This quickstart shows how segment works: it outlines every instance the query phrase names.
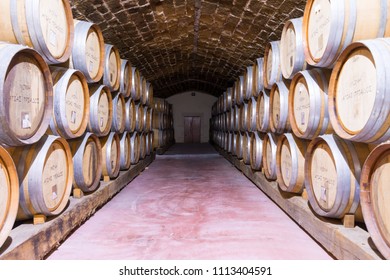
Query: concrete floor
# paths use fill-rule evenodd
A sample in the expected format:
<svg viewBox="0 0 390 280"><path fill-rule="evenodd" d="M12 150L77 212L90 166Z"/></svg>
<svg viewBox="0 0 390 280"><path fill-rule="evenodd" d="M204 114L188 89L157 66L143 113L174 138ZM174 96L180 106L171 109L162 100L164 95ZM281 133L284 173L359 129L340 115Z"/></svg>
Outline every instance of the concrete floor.
<svg viewBox="0 0 390 280"><path fill-rule="evenodd" d="M48 258L49 260L62 259L72 260L85 259L99 260L104 259L131 259L146 260L159 259L200 260L223 259L229 260L264 259L276 260L285 259L332 259L329 255L251 182L227 161L211 150L207 143L196 148L202 155L196 156L194 150L190 153L188 146L175 145L165 156L157 156L156 160L139 176L79 228L55 251ZM180 152L191 154L187 156Z"/></svg>

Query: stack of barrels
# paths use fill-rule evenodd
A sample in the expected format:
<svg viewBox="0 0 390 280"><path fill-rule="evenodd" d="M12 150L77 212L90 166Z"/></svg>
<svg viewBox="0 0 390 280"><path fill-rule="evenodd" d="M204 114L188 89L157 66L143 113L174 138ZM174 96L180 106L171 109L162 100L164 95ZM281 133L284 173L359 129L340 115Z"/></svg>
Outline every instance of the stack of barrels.
<svg viewBox="0 0 390 280"><path fill-rule="evenodd" d="M121 170L127 170L152 151L153 88L130 62L120 58L118 49L113 45L105 43L99 26L93 23L73 19L68 0L52 1L49 6L40 5L40 1L19 1L17 6L9 0L0 2L0 9L2 13L0 37L0 86L1 121L0 128L0 248L8 237L16 220L39 219L60 214L65 208L71 195L90 193L98 188L102 179L108 180L116 178Z"/></svg>
<svg viewBox="0 0 390 280"><path fill-rule="evenodd" d="M284 24L280 40L267 43L263 56L251 65L219 99L213 108L212 138L215 143L256 170L262 171L268 180L276 180L282 192L299 194L306 192L312 209L317 215L339 219L352 216L359 221L364 222L376 246L385 258L390 258L390 208L386 202L390 199L389 173L390 169L390 96L387 92L390 70L390 29L390 18L386 12L390 6L390 1L346 0L337 1L307 0L303 17L287 20Z"/></svg>
<svg viewBox="0 0 390 280"><path fill-rule="evenodd" d="M173 106L169 102L164 99L160 98L154 98L153 111L153 136L154 134L153 148L159 149L160 148L166 148L174 143L174 138L173 115Z"/></svg>

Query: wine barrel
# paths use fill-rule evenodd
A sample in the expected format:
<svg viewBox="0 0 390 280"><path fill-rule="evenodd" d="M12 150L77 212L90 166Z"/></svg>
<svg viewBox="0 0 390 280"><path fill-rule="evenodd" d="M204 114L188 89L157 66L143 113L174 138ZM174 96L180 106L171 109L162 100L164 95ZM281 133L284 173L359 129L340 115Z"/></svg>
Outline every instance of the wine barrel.
<svg viewBox="0 0 390 280"><path fill-rule="evenodd" d="M238 132L236 135L236 147L235 145L236 150L235 154L237 158L241 160L243 158L243 154L244 136L243 138L244 134L243 132Z"/></svg>
<svg viewBox="0 0 390 280"><path fill-rule="evenodd" d="M17 220L23 220L31 218L37 214L42 214L46 216L54 216L60 214L67 206L72 188L72 182L74 177L72 155L69 145L66 140L58 136L44 135L36 144L15 148L11 154L17 168L19 180L19 190L20 194L19 205L17 216Z"/></svg>
<svg viewBox="0 0 390 280"><path fill-rule="evenodd" d="M0 142L9 146L18 146L37 142L45 133L49 124L53 107L53 85L50 71L48 66L42 58L35 50L20 45L0 43L0 108Z"/></svg>
<svg viewBox="0 0 390 280"><path fill-rule="evenodd" d="M143 130L144 121L143 123L144 117L144 106L143 108L142 103L139 103L135 105L136 118L135 119L135 127L136 131L140 132L144 131Z"/></svg>
<svg viewBox="0 0 390 280"><path fill-rule="evenodd" d="M70 61L70 67L81 71L89 83L95 83L100 81L103 75L104 65L104 58L105 50L103 34L99 26L91 22L86 21L74 20L74 41Z"/></svg>
<svg viewBox="0 0 390 280"><path fill-rule="evenodd" d="M368 145L360 143L355 143L344 140L334 135L322 135L312 140L309 145L305 157L305 186L307 191L310 204L312 208L318 215L333 218L342 218L346 213L355 214L357 219L361 221L360 208L360 197L359 193L360 189L359 183L360 179L361 168L369 153Z"/></svg>
<svg viewBox="0 0 390 280"><path fill-rule="evenodd" d="M264 68L264 58L260 57L262 58L257 58L256 61L255 65L256 67L254 71L254 95L252 96L257 97L260 92L264 90L264 78L263 74Z"/></svg>
<svg viewBox="0 0 390 280"><path fill-rule="evenodd" d="M310 70L302 71L297 73L292 80L290 87L289 110L289 120L293 131L296 136L306 139L312 139L320 135L334 133L329 119L328 106L328 85L330 77L330 71L325 69L312 69Z"/></svg>
<svg viewBox="0 0 390 280"><path fill-rule="evenodd" d="M142 98L142 103L145 105L150 106L152 104L153 96L153 87L151 83L150 82L146 82L146 86L143 97Z"/></svg>
<svg viewBox="0 0 390 280"><path fill-rule="evenodd" d="M272 41L267 44L265 49L264 56L263 72L265 73L263 74L264 80L264 87L267 89L271 89L273 84L274 84L281 81L282 80L282 76L280 60L280 41Z"/></svg>
<svg viewBox="0 0 390 280"><path fill-rule="evenodd" d="M247 131L251 131L252 132L257 130L257 101L255 97L251 97L251 98L248 102L248 107L247 122L247 128L246 126Z"/></svg>
<svg viewBox="0 0 390 280"><path fill-rule="evenodd" d="M125 131L121 136L120 134L120 170L127 170L130 168L131 164L131 152L132 154L131 147L131 136L129 132Z"/></svg>
<svg viewBox="0 0 390 280"><path fill-rule="evenodd" d="M108 135L111 129L112 122L113 116L113 109L112 98L111 93L107 86L101 85L93 85L89 87L91 95L90 96L90 115L87 130L95 134L99 137Z"/></svg>
<svg viewBox="0 0 390 280"><path fill-rule="evenodd" d="M113 101L112 99L113 109L113 113L111 129L112 132L117 132L120 134L124 132L126 125L126 104L123 95L118 92L114 96Z"/></svg>
<svg viewBox="0 0 390 280"><path fill-rule="evenodd" d="M389 0L378 1L364 0L308 0L305 7L303 21L303 34L304 48L306 60L309 64L321 67L332 68L335 62L342 51L353 42L366 39L371 39L379 37L390 37L390 29L388 11L390 7Z"/></svg>
<svg viewBox="0 0 390 280"><path fill-rule="evenodd" d="M263 164L263 159L262 161L263 155L263 147L264 135L261 133L256 131L251 134L250 145L250 164L252 169L258 171L262 170Z"/></svg>
<svg viewBox="0 0 390 280"><path fill-rule="evenodd" d="M104 65L103 80L103 84L108 87L111 91L116 91L119 89L120 83L121 64L121 60L118 48L116 46L109 44L105 44L105 52Z"/></svg>
<svg viewBox="0 0 390 280"><path fill-rule="evenodd" d="M243 102L240 107L240 113L239 120L240 124L239 129L242 133L243 132L247 130L248 122L248 103Z"/></svg>
<svg viewBox="0 0 390 280"><path fill-rule="evenodd" d="M336 133L341 137L348 140L359 142L374 143L384 142L390 138L390 96L388 92L389 87L387 78L390 73L390 69L387 64L390 58L390 38L382 39L369 40L353 43L346 49L342 53L333 69L329 86L329 114L331 123Z"/></svg>
<svg viewBox="0 0 390 280"><path fill-rule="evenodd" d="M54 87L53 103L53 109L51 121L49 126L51 133L66 139L76 138L82 136L87 128L90 109L90 98L88 84L83 74L77 70L51 66L50 68L52 75Z"/></svg>
<svg viewBox="0 0 390 280"><path fill-rule="evenodd" d="M147 134L146 132L146 156L150 156L151 153L153 149L153 134L152 132L148 132Z"/></svg>
<svg viewBox="0 0 390 280"><path fill-rule="evenodd" d="M73 158L74 173L73 184L74 188L78 188L87 193L91 192L95 190L99 187L102 170L102 149L100 141L98 137L92 133L87 132L83 137L68 140L68 141Z"/></svg>
<svg viewBox="0 0 390 280"><path fill-rule="evenodd" d="M18 209L19 201L19 190L18 188L19 184L17 171L13 160L9 154L4 148L0 146L0 213L0 248L5 242L12 230L16 217Z"/></svg>
<svg viewBox="0 0 390 280"><path fill-rule="evenodd" d="M153 109L151 108L145 107L144 111L145 117L145 130L146 132L150 132L152 130L153 122L153 118L152 120L153 114Z"/></svg>
<svg viewBox="0 0 390 280"><path fill-rule="evenodd" d="M251 143L251 133L249 132L245 132L243 135L243 139L242 156L243 161L246 165L250 165Z"/></svg>
<svg viewBox="0 0 390 280"><path fill-rule="evenodd" d="M253 95L254 97L254 93L255 83L254 85L255 80L254 76L255 74L254 69L255 69L253 65L249 65L251 66L247 66L245 76L245 82L244 86L246 87L245 90L245 94L244 98L247 102Z"/></svg>
<svg viewBox="0 0 390 280"><path fill-rule="evenodd" d="M280 136L277 143L276 157L277 177L277 181L281 189L286 192L295 193L302 193L304 186L304 182L305 178L304 174L305 156L306 150L309 143L309 140L300 139L290 133L286 133Z"/></svg>
<svg viewBox="0 0 390 280"><path fill-rule="evenodd" d="M140 147L140 153L139 157L140 159L144 159L146 156L146 148L147 150L146 143L146 136L145 132L141 132L143 133L140 133L140 144L139 149Z"/></svg>
<svg viewBox="0 0 390 280"><path fill-rule="evenodd" d="M290 84L287 80L274 84L270 92L269 103L270 110L269 115L270 117L269 124L271 132L277 134L282 134L286 132L291 132L291 126L289 120L289 84Z"/></svg>
<svg viewBox="0 0 390 280"><path fill-rule="evenodd" d="M238 132L233 132L231 138L232 136L231 141L231 146L230 150L232 155L235 156L237 155L237 136Z"/></svg>
<svg viewBox="0 0 390 280"><path fill-rule="evenodd" d="M129 132L133 132L135 129L136 114L136 110L134 102L132 98L128 98L126 101L125 106L125 130Z"/></svg>
<svg viewBox="0 0 390 280"><path fill-rule="evenodd" d="M131 96L131 70L131 65L129 61L124 59L121 59L120 75L119 90L119 91L125 99L126 98Z"/></svg>
<svg viewBox="0 0 390 280"><path fill-rule="evenodd" d="M131 135L131 164L136 164L139 162L140 156L140 138L139 133L135 132L134 131ZM158 141L154 141L156 142L161 145L161 141L162 137L159 137ZM164 131L158 131L162 133Z"/></svg>
<svg viewBox="0 0 390 280"><path fill-rule="evenodd" d="M227 88L226 93L226 111L230 111L232 107L233 92L233 88L229 87L231 88Z"/></svg>
<svg viewBox="0 0 390 280"><path fill-rule="evenodd" d="M141 97L140 82L141 84L140 78L140 74L139 70L135 67L132 67L131 74L131 96L134 101L139 101Z"/></svg>
<svg viewBox="0 0 390 280"><path fill-rule="evenodd" d="M240 110L241 110L239 105L235 105L234 110L234 131L240 131L241 127L240 118Z"/></svg>
<svg viewBox="0 0 390 280"><path fill-rule="evenodd" d="M119 135L115 132L110 132L108 135L100 138L102 149L102 178L107 177L111 179L115 178L119 175L120 169L120 158L121 154L120 145L120 140Z"/></svg>
<svg viewBox="0 0 390 280"><path fill-rule="evenodd" d="M61 63L67 61L71 54L73 46L74 32L73 18L71 8L68 0L59 0L51 1L47 0L33 1L22 0L18 1L10 0L2 0L0 3L0 24L1 28L0 33L0 41L4 41L28 46L33 48L40 53L47 62L52 64Z"/></svg>
<svg viewBox="0 0 390 280"><path fill-rule="evenodd" d="M303 17L291 19L286 21L283 28L280 43L280 62L282 74L285 79L292 79L294 75L298 72L306 69L307 65L305 60L305 56L303 44L303 40L302 25Z"/></svg>
<svg viewBox="0 0 390 280"><path fill-rule="evenodd" d="M276 155L277 143L278 139L277 136L271 133L267 133L264 137L263 142L263 165L265 177L269 180L276 180L277 178Z"/></svg>
<svg viewBox="0 0 390 280"><path fill-rule="evenodd" d="M363 165L360 181L360 195L362 211L365 224L374 243L377 248L386 259L390 259L390 238L389 209L388 199L390 196L389 190L390 158L390 143L386 142L376 147L370 154Z"/></svg>
<svg viewBox="0 0 390 280"><path fill-rule="evenodd" d="M238 105L242 105L243 101L244 102L246 94L246 88L245 79L244 75L240 75L236 81L236 104Z"/></svg>
<svg viewBox="0 0 390 280"><path fill-rule="evenodd" d="M270 116L270 108L269 91L265 89L265 90L261 91L257 98L257 126L257 130L263 132L268 132L269 130Z"/></svg>

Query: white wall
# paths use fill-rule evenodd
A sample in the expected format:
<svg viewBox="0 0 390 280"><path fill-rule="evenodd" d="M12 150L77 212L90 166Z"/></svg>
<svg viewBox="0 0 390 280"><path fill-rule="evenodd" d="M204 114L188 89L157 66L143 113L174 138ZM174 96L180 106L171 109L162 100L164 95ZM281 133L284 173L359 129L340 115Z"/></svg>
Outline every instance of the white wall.
<svg viewBox="0 0 390 280"><path fill-rule="evenodd" d="M175 141L178 143L184 143L184 116L197 116L201 117L201 142L209 142L209 121L211 117L211 111L212 105L216 102L217 98L211 95L196 91L190 91L174 95L166 99L173 107L174 128L175 132ZM194 92L195 96L190 95Z"/></svg>

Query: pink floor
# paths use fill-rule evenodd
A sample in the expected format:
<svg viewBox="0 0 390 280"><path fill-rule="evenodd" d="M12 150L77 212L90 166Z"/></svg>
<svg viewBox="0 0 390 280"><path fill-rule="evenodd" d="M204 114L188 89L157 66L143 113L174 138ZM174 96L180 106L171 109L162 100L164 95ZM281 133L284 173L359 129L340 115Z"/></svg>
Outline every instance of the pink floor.
<svg viewBox="0 0 390 280"><path fill-rule="evenodd" d="M94 260L107 259L115 260L122 259L136 259L140 260L163 259L201 260L224 259L328 259L332 258L251 182L221 156L214 154L203 155L159 156L147 169L71 235L48 259L90 259Z"/></svg>

